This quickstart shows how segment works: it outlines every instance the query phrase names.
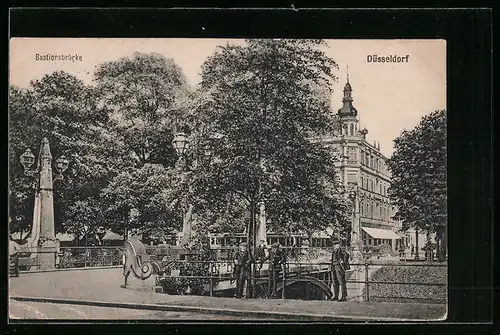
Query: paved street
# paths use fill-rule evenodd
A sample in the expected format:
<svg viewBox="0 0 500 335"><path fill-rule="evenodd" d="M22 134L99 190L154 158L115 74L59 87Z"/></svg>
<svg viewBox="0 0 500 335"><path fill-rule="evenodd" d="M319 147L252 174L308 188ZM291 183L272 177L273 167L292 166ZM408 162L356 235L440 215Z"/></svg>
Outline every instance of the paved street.
<svg viewBox="0 0 500 335"><path fill-rule="evenodd" d="M132 278L130 289L124 289L120 287L122 283L122 268L110 268L112 269L61 271L21 274L20 278L10 278L9 290L11 298L28 297L58 299L70 304L76 300L104 307L114 302L113 307L121 307L116 304L126 304L134 310L141 309L141 304L152 306L157 310L136 314L132 313L130 317L156 318L159 314L166 319L184 317L183 313L205 314L219 320L231 315L239 320L243 320L249 317L256 318L279 319L285 317L289 319L316 318L343 320L411 320L442 319L446 312L446 306L433 304L411 304L349 301L345 303L337 303L326 301L318 301L250 299L245 300L226 298L217 298L194 296L177 296L155 293L151 290L152 280L143 282ZM96 315L100 315L98 307L94 307ZM77 310L86 313L80 306ZM183 316L178 316L174 313L181 313ZM102 318L111 318L107 315ZM188 319L191 315L185 315Z"/></svg>
<svg viewBox="0 0 500 335"><path fill-rule="evenodd" d="M79 305L61 304L34 302L18 301L10 299L9 304L9 318L18 320L21 319L34 319L81 320L79 319L90 320L110 319L119 320L180 320L193 321L200 320L207 321L214 320L214 315L190 312L160 311L137 310L125 308L101 307ZM216 320L237 320L241 321L250 320L254 321L260 319L247 317L224 315L218 315Z"/></svg>

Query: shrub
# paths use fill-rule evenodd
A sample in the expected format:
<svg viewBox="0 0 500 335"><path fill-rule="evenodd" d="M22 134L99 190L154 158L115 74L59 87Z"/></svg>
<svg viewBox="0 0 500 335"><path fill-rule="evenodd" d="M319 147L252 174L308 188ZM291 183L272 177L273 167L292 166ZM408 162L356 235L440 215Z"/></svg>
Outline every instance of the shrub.
<svg viewBox="0 0 500 335"><path fill-rule="evenodd" d="M179 276L195 276L206 277L210 276L210 265L209 261L214 259L214 255L203 235L202 238L194 239L188 247L190 258L189 262L183 263L178 263L172 266L169 270L179 270ZM204 285L210 283L210 278L187 278L165 277L159 280L159 283L162 287L164 293L175 295L182 295L186 294L195 295L201 295L205 293Z"/></svg>
<svg viewBox="0 0 500 335"><path fill-rule="evenodd" d="M370 300L377 301L410 302L445 302L447 298L447 267L441 266L427 266L423 265L409 266L395 266L383 266L374 272L370 281L374 281L387 282L391 284L378 284L374 283L369 285ZM436 284L442 284L446 286L412 285L409 283ZM408 284L392 284L393 282L400 282ZM363 293L365 294L366 287Z"/></svg>

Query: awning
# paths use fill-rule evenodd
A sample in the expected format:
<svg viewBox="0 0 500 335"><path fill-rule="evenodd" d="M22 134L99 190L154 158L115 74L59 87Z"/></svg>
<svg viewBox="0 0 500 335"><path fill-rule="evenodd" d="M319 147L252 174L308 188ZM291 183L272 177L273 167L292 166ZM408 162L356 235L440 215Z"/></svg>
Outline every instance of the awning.
<svg viewBox="0 0 500 335"><path fill-rule="evenodd" d="M372 228L362 227L363 232L364 231L373 238L380 239L400 239L401 237L392 231L391 230Z"/></svg>

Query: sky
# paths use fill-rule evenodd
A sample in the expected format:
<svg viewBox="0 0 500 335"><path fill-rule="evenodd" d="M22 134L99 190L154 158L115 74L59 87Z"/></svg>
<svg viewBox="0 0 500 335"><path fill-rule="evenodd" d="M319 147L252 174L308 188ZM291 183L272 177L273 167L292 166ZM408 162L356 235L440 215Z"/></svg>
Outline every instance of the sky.
<svg viewBox="0 0 500 335"><path fill-rule="evenodd" d="M348 70L350 83L352 87L353 104L358 111L360 126L368 129L367 139L370 143L379 142L382 153L389 157L393 151L393 140L405 129L410 130L418 124L422 116L429 114L436 110L446 109L446 42L442 40L326 40L328 47L324 50L340 67L334 71L339 80L335 83L332 99L332 108L337 111L342 105L342 91L346 81ZM218 46L228 43L243 44L243 40L219 39L125 38L108 39L80 38L12 38L10 42L9 76L11 85L28 88L31 80L39 80L45 75L57 70L63 70L76 76L88 84L92 84L94 68L100 63L130 56L135 52L151 53L156 52L173 59L183 70L191 86L195 86L200 80L201 66L208 56L213 54ZM400 63L389 63L369 62L368 55L409 57ZM46 54L57 55L64 54L74 55L73 60L39 60Z"/></svg>

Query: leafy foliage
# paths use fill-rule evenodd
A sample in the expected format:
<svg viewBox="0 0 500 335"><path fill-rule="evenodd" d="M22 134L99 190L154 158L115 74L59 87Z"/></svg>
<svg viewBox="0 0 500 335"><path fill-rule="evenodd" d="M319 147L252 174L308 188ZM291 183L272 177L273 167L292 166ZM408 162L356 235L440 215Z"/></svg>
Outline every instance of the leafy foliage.
<svg viewBox="0 0 500 335"><path fill-rule="evenodd" d="M190 200L198 213L205 213L209 209L226 209L239 201L245 203L249 213L254 213L260 201L265 201L268 214L276 228L293 225L306 230L317 230L340 220L344 209L341 203L342 189L334 168L336 158L319 143L310 140L310 134L320 134L330 132L333 123L328 100L318 93L318 86L331 93L331 81L336 79L331 70L337 65L319 48L323 46L322 41L304 40L248 40L246 46L229 45L222 47L204 63L202 72L200 117L203 122L193 132L193 153L199 157L198 163L190 173Z"/></svg>
<svg viewBox="0 0 500 335"><path fill-rule="evenodd" d="M64 154L70 163L64 180L54 186L56 230L81 236L84 223L93 234L100 226L121 233L128 229L140 228L143 233L159 236L175 232L181 225L181 216L187 205L178 200L185 198L193 207L196 229L200 237L212 232L242 232L256 217L252 215L263 200L274 230L302 230L311 232L332 225L341 232L349 225L343 191L334 167L338 159L319 143L311 141L311 136L331 132L334 122L330 109L331 82L337 79L332 72L337 64L323 52L324 42L316 40L248 40L246 46L227 45L221 48L204 63L202 71L202 83L197 90L191 91L181 70L173 61L161 55L137 53L130 57L98 65L94 74L95 86L85 85L80 79L61 71L46 75L41 80L33 81L28 89L9 88L10 227L12 231L29 231L33 213L33 183L24 176L19 157L28 147L36 154L41 137L48 136L54 159ZM180 163L172 145L173 134L180 129L191 132L191 150L186 162L190 170Z"/></svg>
<svg viewBox="0 0 500 335"><path fill-rule="evenodd" d="M146 234L158 235L172 233L179 223L174 201L175 198L171 190L175 189L172 183L175 179L173 170L168 170L160 164L147 164L142 167L131 172L125 171L116 176L102 191L100 195L104 202L108 204L105 214L110 224L109 227L116 232L123 233L125 229L129 230L134 229ZM131 210L135 210L136 216L131 216Z"/></svg>
<svg viewBox="0 0 500 335"><path fill-rule="evenodd" d="M100 153L107 141L104 137L106 133L105 127L108 121L106 109L96 104L96 91L87 87L78 78L63 72L54 72L37 81L33 81L29 89L10 88L9 95L9 157L10 169L9 173L10 185L10 222L12 231L27 231L31 224L33 209L34 183L25 177L19 159L20 155L29 147L33 153L37 154L42 137L48 137L54 159L64 154L70 163L63 182L56 184L57 191L54 196L56 223L56 231L64 230L60 223L65 221L69 206L76 201L95 196L107 178L109 167Z"/></svg>
<svg viewBox="0 0 500 335"><path fill-rule="evenodd" d="M395 151L388 164L392 174L392 180L389 193L398 209L395 218L403 220L403 228L415 227L423 231L436 233L438 242L442 240L447 226L447 191L446 184L447 180L446 165L446 111L440 110L423 117L419 125L410 131L404 131L395 141ZM445 254L446 243L442 243L441 254L441 260Z"/></svg>
<svg viewBox="0 0 500 335"><path fill-rule="evenodd" d="M188 88L182 71L173 61L159 54L148 54L136 53L130 58L123 58L116 61L107 62L98 66L95 75L98 90L102 93L104 103L113 111L112 118L117 121L115 129L116 135L123 144L123 155L130 159L130 163L140 167L147 163L171 166L176 162L176 155L172 145L173 133L180 123L185 111L179 103L188 93Z"/></svg>

